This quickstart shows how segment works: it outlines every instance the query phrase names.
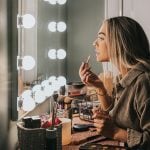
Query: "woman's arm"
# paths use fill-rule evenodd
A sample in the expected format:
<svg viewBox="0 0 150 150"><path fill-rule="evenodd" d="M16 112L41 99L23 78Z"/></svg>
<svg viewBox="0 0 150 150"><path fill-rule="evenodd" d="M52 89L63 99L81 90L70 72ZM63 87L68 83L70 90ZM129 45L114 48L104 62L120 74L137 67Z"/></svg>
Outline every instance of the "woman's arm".
<svg viewBox="0 0 150 150"><path fill-rule="evenodd" d="M89 66L87 66L89 65L83 62L80 67L79 71L79 75L81 79L82 82L88 86L92 86L96 88L97 96L98 94L98 99L99 99L101 104L101 108L105 111L111 110L110 109L113 105L113 101L111 97L112 96L109 96L107 91L104 85L102 80L95 74L91 71Z"/></svg>
<svg viewBox="0 0 150 150"><path fill-rule="evenodd" d="M100 101L100 106L102 110L107 112L111 110L113 106L114 102L111 96L109 96L106 89L104 88L106 87L101 88L103 87L99 88L96 89L96 90L98 98Z"/></svg>

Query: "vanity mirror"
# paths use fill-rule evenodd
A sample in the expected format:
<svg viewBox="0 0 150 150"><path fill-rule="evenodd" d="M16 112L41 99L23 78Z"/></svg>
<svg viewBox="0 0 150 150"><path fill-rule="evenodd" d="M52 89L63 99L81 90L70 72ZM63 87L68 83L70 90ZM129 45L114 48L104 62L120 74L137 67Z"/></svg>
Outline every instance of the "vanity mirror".
<svg viewBox="0 0 150 150"><path fill-rule="evenodd" d="M18 22L17 24L18 30L18 74L18 110L24 108L24 112L30 111L35 108L37 103L41 103L52 93L48 92L46 96L45 94L39 92L36 96L36 89L45 90L46 94L46 86L52 85L52 80L54 88L58 88L58 84L64 85L66 82L79 81L78 70L81 63L83 61L87 58L87 56L91 55L90 63L93 70L98 74L102 68L100 64L96 63L94 53L94 49L92 45L100 25L104 18L105 4L105 0L39 0L18 0L18 14L17 18ZM30 98L28 97L26 103L24 95L30 94ZM38 100L34 100L37 96ZM26 106L22 106L23 104L27 104Z"/></svg>

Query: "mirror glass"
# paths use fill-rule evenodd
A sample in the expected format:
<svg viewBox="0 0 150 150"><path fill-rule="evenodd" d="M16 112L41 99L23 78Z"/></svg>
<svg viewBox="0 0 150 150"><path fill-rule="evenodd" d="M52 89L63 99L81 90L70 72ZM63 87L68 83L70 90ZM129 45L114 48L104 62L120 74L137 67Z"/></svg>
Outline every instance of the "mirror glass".
<svg viewBox="0 0 150 150"><path fill-rule="evenodd" d="M60 76L66 80L62 83L76 81L80 81L79 77L78 72L81 62L86 60L89 55L91 56L90 60L90 64L92 69L96 74L103 70L101 64L96 62L94 48L92 44L96 37L98 31L101 24L104 19L105 5L105 0L40 0L18 0L18 35L19 39L18 62L18 70L19 80L18 93L19 97L18 100L20 105L19 106L20 108L22 102L20 96L24 90L30 90L36 85L41 85L42 81L47 80L51 80ZM30 111L32 108L26 109L22 112ZM31 96L33 99L34 94L32 90ZM30 106L37 104L33 102Z"/></svg>

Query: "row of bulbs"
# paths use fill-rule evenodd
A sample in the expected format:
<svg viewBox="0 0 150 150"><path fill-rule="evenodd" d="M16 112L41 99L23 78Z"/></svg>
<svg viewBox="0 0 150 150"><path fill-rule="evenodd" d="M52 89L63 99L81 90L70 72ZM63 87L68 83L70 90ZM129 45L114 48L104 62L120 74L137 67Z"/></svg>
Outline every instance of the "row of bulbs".
<svg viewBox="0 0 150 150"><path fill-rule="evenodd" d="M43 0L47 2L48 2L52 5L56 5L57 4L62 5L66 3L68 1L66 0Z"/></svg>
<svg viewBox="0 0 150 150"><path fill-rule="evenodd" d="M21 60L21 64L17 66L18 70L19 68L20 67L25 70L29 70L33 69L35 65L35 61L33 57L31 56L25 56L21 58L19 58L18 56L17 61ZM50 49L48 52L48 57L51 59L64 59L66 56L66 51L63 49L57 49L59 50L54 49ZM19 64L19 63L20 62L16 63Z"/></svg>
<svg viewBox="0 0 150 150"><path fill-rule="evenodd" d="M22 93L18 99L18 104L20 99L21 101L22 99L22 109L25 111L30 111L34 109L37 103L38 104L39 104L43 102L46 98L51 96L54 92L54 91L58 91L62 85L63 86L66 85L66 78L63 76L55 77L57 76L51 76L46 80L42 81L41 84L38 84L32 87L32 89L26 90Z"/></svg>
<svg viewBox="0 0 150 150"><path fill-rule="evenodd" d="M23 26L25 28L32 28L35 24L35 20L34 16L33 16L30 14L26 14L22 16L21 15L22 21L21 26ZM54 21L53 21L49 23L48 28L51 32L57 32L55 31L64 32L66 29L66 25L65 23L61 21L57 23ZM61 5L65 4L67 1L68 0L43 0L46 1L53 5L57 4L57 3ZM20 23L17 23L18 27L20 26ZM18 18L20 17L18 14Z"/></svg>
<svg viewBox="0 0 150 150"><path fill-rule="evenodd" d="M49 31L54 32L58 31L59 32L64 32L65 31L67 27L65 22L61 21L57 23L58 22L53 21L49 23L48 26Z"/></svg>
<svg viewBox="0 0 150 150"><path fill-rule="evenodd" d="M18 17L19 19L19 16L22 20L21 26L18 22L18 29L20 26L28 29L29 29L33 27L34 27L36 21L35 20L34 16L33 16L30 14L26 14L20 17L19 14ZM52 21L48 23L48 30L51 32L56 32L56 31L60 32L64 32L65 31L67 27L65 22L61 21L58 22Z"/></svg>
<svg viewBox="0 0 150 150"><path fill-rule="evenodd" d="M63 49L57 49L59 50L54 49L50 49L48 52L48 57L51 59L64 59L66 56L66 51Z"/></svg>

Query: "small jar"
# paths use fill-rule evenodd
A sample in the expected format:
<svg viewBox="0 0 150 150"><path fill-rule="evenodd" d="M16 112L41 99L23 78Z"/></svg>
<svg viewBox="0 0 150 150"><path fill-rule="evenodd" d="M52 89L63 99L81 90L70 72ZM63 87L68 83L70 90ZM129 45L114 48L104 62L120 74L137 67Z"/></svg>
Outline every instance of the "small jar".
<svg viewBox="0 0 150 150"><path fill-rule="evenodd" d="M46 150L57 150L57 128L52 128L54 129L46 129Z"/></svg>
<svg viewBox="0 0 150 150"><path fill-rule="evenodd" d="M40 128L41 126L41 121L40 117L34 117L33 115L32 120L32 128Z"/></svg>
<svg viewBox="0 0 150 150"><path fill-rule="evenodd" d="M24 122L24 127L27 128L32 128L32 118L29 116L25 117L21 120Z"/></svg>

